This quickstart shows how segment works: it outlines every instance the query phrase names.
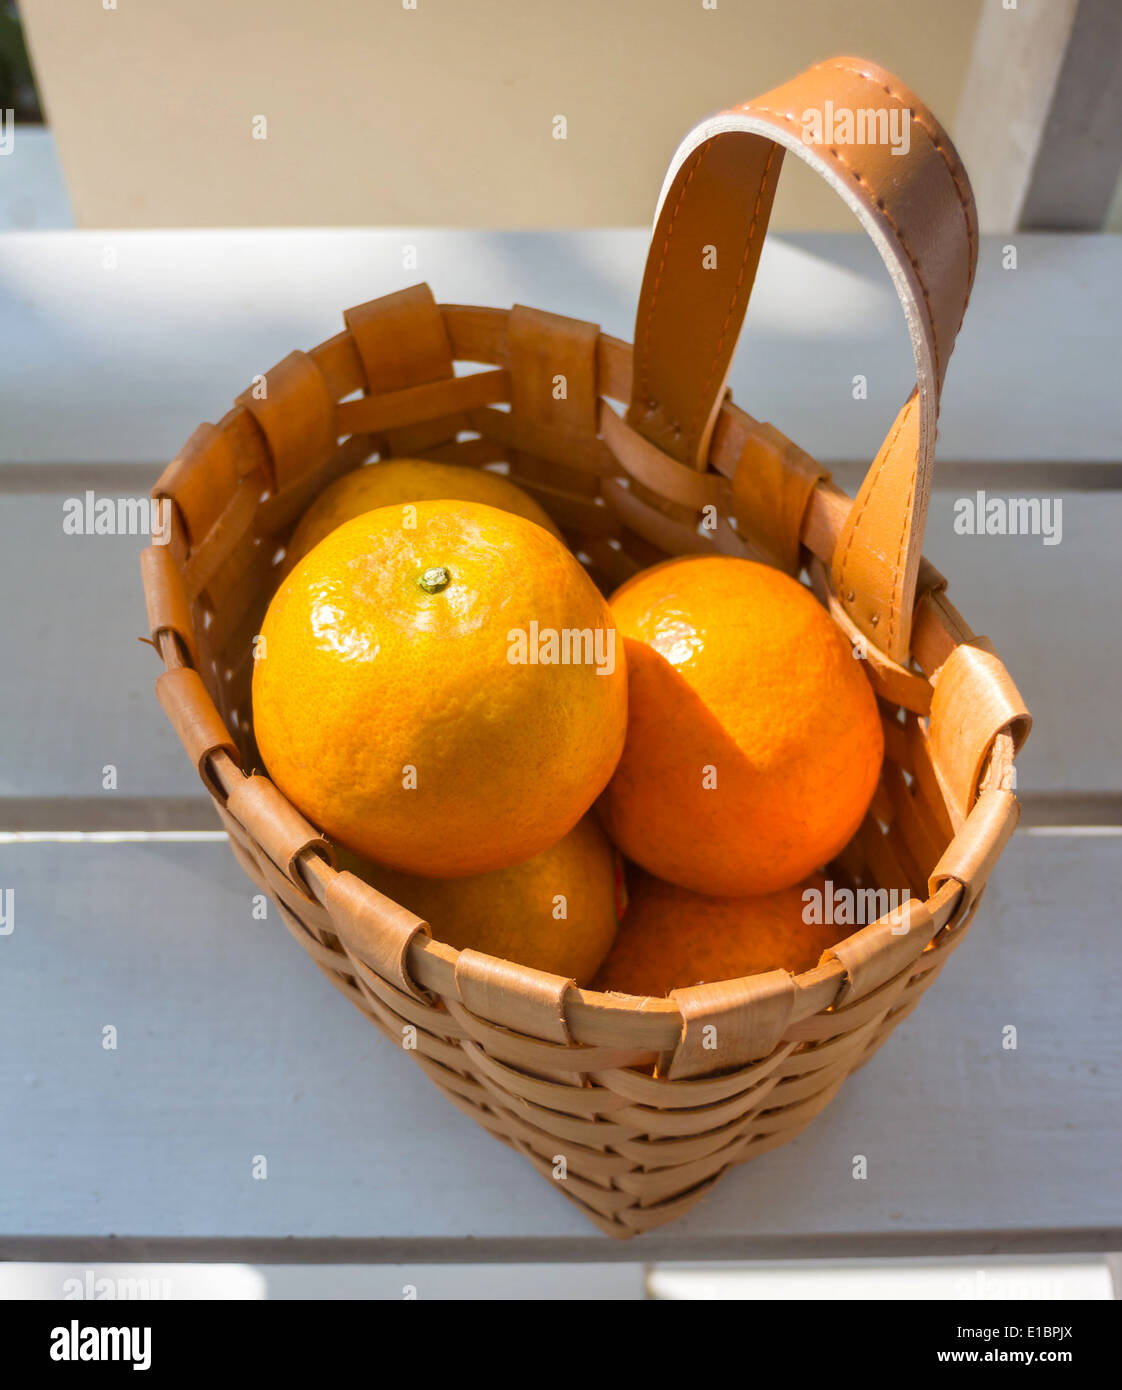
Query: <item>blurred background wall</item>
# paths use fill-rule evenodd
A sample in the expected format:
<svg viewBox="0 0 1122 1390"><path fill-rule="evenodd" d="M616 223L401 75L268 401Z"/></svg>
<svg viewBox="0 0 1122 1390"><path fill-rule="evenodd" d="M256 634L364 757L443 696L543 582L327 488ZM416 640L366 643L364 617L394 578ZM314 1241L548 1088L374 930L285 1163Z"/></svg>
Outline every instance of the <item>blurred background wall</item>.
<svg viewBox="0 0 1122 1390"><path fill-rule="evenodd" d="M579 227L647 224L663 171L680 138L700 117L773 87L817 59L842 53L872 58L917 90L947 126L972 174L983 231L1041 228L1122 230L1118 129L1122 126L1122 0L658 0L154 0L0 0L0 110L12 108L23 137L19 159L4 166L20 175L22 205L0 186L0 226L43 225L44 190L53 178L80 227L341 226ZM772 224L784 229L850 230L849 214L821 181L789 159ZM51 129L36 133L37 101Z"/></svg>
<svg viewBox="0 0 1122 1390"><path fill-rule="evenodd" d="M867 56L900 75L952 126L968 76L983 0L510 0L352 0L23 0L19 5L39 86L79 226L436 225L524 227L646 224L669 157L688 128L704 115L769 89L817 59L843 52ZM829 189L789 160L772 225L849 229L849 215ZM1024 10L1008 17L1008 42L1025 22ZM567 118L567 139L553 138L557 115ZM264 116L266 138L254 138L256 118ZM1047 0L1062 12L1069 0Z"/></svg>

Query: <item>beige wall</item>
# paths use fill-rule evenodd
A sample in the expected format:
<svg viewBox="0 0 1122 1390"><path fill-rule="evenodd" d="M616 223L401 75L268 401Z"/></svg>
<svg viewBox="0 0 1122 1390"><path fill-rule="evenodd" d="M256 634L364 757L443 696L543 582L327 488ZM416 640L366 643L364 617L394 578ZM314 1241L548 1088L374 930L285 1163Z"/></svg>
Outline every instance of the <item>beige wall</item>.
<svg viewBox="0 0 1122 1390"><path fill-rule="evenodd" d="M145 0L83 0L20 0L32 54L80 226L399 224L528 226L633 225L649 222L665 167L682 134L701 116L765 90L818 58L844 52L870 57L899 74L953 128L982 0L718 0L715 12L696 0L424 0L408 11L399 0ZM827 190L790 159L774 220L780 226L847 227L848 215ZM560 112L569 122L566 142L553 139L551 121ZM253 118L267 117L267 140L252 139Z"/></svg>

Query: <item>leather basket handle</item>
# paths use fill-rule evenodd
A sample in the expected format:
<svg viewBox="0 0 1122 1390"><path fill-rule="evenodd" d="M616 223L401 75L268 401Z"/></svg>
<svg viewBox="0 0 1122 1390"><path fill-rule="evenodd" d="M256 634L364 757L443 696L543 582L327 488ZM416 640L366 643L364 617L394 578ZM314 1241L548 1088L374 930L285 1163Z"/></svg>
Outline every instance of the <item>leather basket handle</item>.
<svg viewBox="0 0 1122 1390"><path fill-rule="evenodd" d="M862 632L891 659L906 665L930 488L941 386L974 278L978 247L977 215L967 175L947 135L928 109L892 75L860 58L827 59L756 99L707 119L692 129L673 157L662 189L636 317L632 395L627 417L630 426L680 463L703 470L736 342L751 292L785 150L804 160L837 191L871 236L894 281L905 315L914 351L917 386L903 406L868 472L838 539L831 574L838 600ZM838 123L849 112L850 133L843 144ZM863 123L866 141L856 144Z"/></svg>

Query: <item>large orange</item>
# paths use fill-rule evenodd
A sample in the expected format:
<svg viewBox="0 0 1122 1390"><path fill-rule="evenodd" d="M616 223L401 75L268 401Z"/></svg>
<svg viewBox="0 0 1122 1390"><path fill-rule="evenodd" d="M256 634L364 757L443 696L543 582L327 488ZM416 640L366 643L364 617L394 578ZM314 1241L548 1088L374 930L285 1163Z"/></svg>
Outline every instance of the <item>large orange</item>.
<svg viewBox="0 0 1122 1390"><path fill-rule="evenodd" d="M405 872L454 877L506 867L546 849L574 826L604 787L620 754L626 727L626 674L608 606L571 552L538 524L479 503L426 502L381 508L345 523L317 545L279 586L263 622L253 677L254 728L260 753L273 780L308 818L354 852Z"/></svg>
<svg viewBox="0 0 1122 1390"><path fill-rule="evenodd" d="M588 815L552 847L515 866L461 879L436 879L398 873L341 850L338 866L354 873L428 922L435 938L460 949L469 948L587 984L612 946L618 920L617 857L593 814Z"/></svg>
<svg viewBox="0 0 1122 1390"><path fill-rule="evenodd" d="M287 574L304 555L342 523L382 506L440 499L475 501L528 518L559 537L559 532L545 510L523 490L503 476L486 470L411 458L402 458L367 464L339 478L325 490L305 512L287 546L282 573Z"/></svg>
<svg viewBox="0 0 1122 1390"><path fill-rule="evenodd" d="M797 973L816 967L823 952L855 928L804 922L804 890L814 889L823 894L825 886L820 876L767 895L735 898L698 895L642 873L632 874L629 904L616 941L595 981L596 989L639 995L664 996L672 990L780 969Z"/></svg>
<svg viewBox="0 0 1122 1390"><path fill-rule="evenodd" d="M630 715L626 748L601 806L606 826L621 850L651 872L698 893L735 896L765 893L796 882L838 853L857 830L875 789L882 758L883 736L873 690L844 636L807 589L775 568L724 556L674 559L635 576L614 595L610 603L628 655Z"/></svg>

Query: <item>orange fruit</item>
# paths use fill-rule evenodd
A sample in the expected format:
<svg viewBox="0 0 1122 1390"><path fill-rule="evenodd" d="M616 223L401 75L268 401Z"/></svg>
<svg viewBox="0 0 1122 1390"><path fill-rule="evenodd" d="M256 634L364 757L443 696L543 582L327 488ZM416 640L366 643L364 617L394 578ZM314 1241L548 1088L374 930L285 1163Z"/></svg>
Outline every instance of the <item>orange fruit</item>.
<svg viewBox="0 0 1122 1390"><path fill-rule="evenodd" d="M487 873L453 880L407 875L376 865L345 850L338 853L339 867L352 872L429 923L435 938L459 949L469 948L586 984L595 973L612 945L617 926L617 856L594 816L586 816L556 844L520 864Z"/></svg>
<svg viewBox="0 0 1122 1390"><path fill-rule="evenodd" d="M696 894L643 873L632 874L627 911L613 947L594 982L596 990L663 997L672 990L780 969L796 973L816 967L823 952L855 928L804 923L804 889L825 890L820 876L764 896L722 897Z"/></svg>
<svg viewBox="0 0 1122 1390"><path fill-rule="evenodd" d="M605 826L625 854L656 875L697 892L731 897L765 893L797 882L839 852L858 829L878 781L884 737L872 688L844 636L807 588L776 569L738 558L718 556L671 560L633 577L615 593L610 604L626 650L629 675L629 727L624 753L601 805Z"/></svg>
<svg viewBox="0 0 1122 1390"><path fill-rule="evenodd" d="M337 479L312 503L297 526L286 549L281 574L287 574L316 544L344 522L382 506L443 499L479 502L528 518L560 538L556 525L537 502L503 475L481 469L410 458L401 458L367 464Z"/></svg>
<svg viewBox="0 0 1122 1390"><path fill-rule="evenodd" d="M539 853L571 830L604 787L620 754L626 729L626 675L609 608L573 554L539 525L480 503L427 502L382 508L345 523L320 542L280 585L269 606L256 647L252 692L256 742L273 781L308 818L349 849L404 872L451 878L503 868Z"/></svg>

